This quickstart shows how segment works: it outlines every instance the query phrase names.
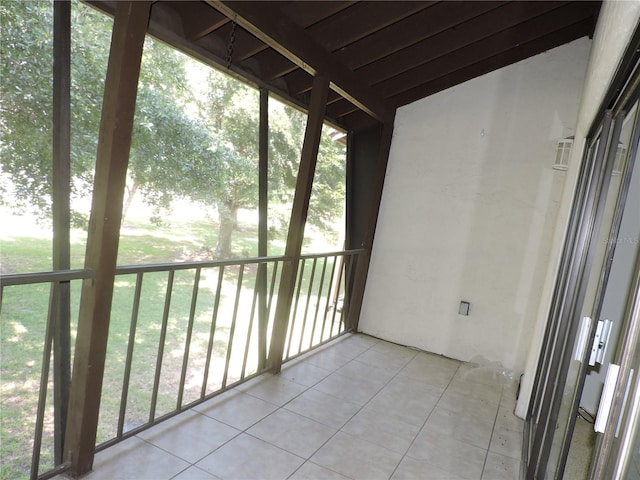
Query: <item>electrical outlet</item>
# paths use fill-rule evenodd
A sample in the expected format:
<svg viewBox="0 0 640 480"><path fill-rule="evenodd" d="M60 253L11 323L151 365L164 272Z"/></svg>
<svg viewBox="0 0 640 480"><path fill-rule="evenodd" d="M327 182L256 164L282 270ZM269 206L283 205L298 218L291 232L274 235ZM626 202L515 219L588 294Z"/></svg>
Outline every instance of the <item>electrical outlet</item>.
<svg viewBox="0 0 640 480"><path fill-rule="evenodd" d="M470 302L465 301L461 301L460 304L458 313L461 315L468 316L469 314L470 306Z"/></svg>

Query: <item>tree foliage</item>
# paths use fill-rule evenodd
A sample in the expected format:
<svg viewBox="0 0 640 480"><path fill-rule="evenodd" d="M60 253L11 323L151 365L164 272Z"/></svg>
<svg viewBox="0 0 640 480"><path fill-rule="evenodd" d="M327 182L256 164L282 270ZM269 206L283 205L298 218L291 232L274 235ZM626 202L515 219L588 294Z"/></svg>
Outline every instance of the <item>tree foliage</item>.
<svg viewBox="0 0 640 480"><path fill-rule="evenodd" d="M175 198L185 198L213 208L218 212L219 230L216 252L219 256L231 256L231 235L237 223L238 209L256 209L258 200L258 91L203 65L148 37L145 44L134 124L125 208L137 191L143 191L146 200L155 207L156 220L160 220ZM0 6L2 29L0 112L0 144L2 163L0 189L10 186L18 207L32 209L46 214L50 209L51 187L51 168L52 2L2 2ZM71 112L73 197L87 197L90 193L96 153L98 132L112 22L110 18L82 4L74 3L72 10L72 73ZM295 183L306 116L292 108L271 109L269 141L269 197L272 202L290 202ZM325 230L342 212L344 197L344 147L323 135L308 221ZM188 78L197 70L201 71L199 86Z"/></svg>

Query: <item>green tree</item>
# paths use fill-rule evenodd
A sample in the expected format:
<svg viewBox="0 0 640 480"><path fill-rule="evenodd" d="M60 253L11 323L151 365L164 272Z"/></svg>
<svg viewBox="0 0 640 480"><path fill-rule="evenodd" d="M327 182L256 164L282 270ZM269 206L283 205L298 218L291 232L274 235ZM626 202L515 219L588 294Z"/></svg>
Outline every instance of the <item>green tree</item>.
<svg viewBox="0 0 640 480"><path fill-rule="evenodd" d="M145 44L134 125L125 211L137 191L143 191L147 202L154 206L156 219L161 220L162 212L170 207L174 198L181 197L216 207L219 222L216 256L230 257L233 231L237 226L237 210L256 208L258 199L258 91L214 70L209 70L204 93L193 92L188 73L199 65L195 61L148 37ZM0 107L0 148L2 152L2 176L10 181L0 182L0 190L11 184L19 208L31 207L45 215L50 209L51 187L51 122L52 4L48 2L5 2L0 5L2 21L2 45ZM96 152L99 123L112 22L110 18L82 4L74 2L72 12L72 153L73 197L87 197L90 193ZM306 117L295 109L270 117L270 202L288 202L293 195ZM344 197L344 148L325 135L322 142L309 218L310 223L324 229L342 212Z"/></svg>

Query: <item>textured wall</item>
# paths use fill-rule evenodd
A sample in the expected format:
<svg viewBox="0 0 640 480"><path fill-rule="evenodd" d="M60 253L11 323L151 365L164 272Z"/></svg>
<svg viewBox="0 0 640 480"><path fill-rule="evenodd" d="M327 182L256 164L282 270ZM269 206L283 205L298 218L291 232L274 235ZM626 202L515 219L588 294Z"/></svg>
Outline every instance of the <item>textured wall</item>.
<svg viewBox="0 0 640 480"><path fill-rule="evenodd" d="M360 324L362 331L379 337L463 360L481 357L503 365L517 374L522 373L540 301L540 294L549 262L550 246L565 174L552 169L558 139L573 134L591 41L585 38L491 73L399 109ZM471 302L470 316L458 316L458 304L461 299Z"/></svg>

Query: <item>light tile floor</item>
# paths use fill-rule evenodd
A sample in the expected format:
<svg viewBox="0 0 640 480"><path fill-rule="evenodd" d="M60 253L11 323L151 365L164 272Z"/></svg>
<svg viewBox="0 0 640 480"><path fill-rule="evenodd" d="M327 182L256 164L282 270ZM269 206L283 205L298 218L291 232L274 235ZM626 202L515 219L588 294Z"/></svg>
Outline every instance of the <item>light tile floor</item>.
<svg viewBox="0 0 640 480"><path fill-rule="evenodd" d="M84 478L90 480L147 479L151 480L272 479L334 479L517 480L519 475L523 422L511 414L515 404L515 385L486 369L357 334L344 336L322 348L285 365L280 375L263 375L97 454L92 472Z"/></svg>

